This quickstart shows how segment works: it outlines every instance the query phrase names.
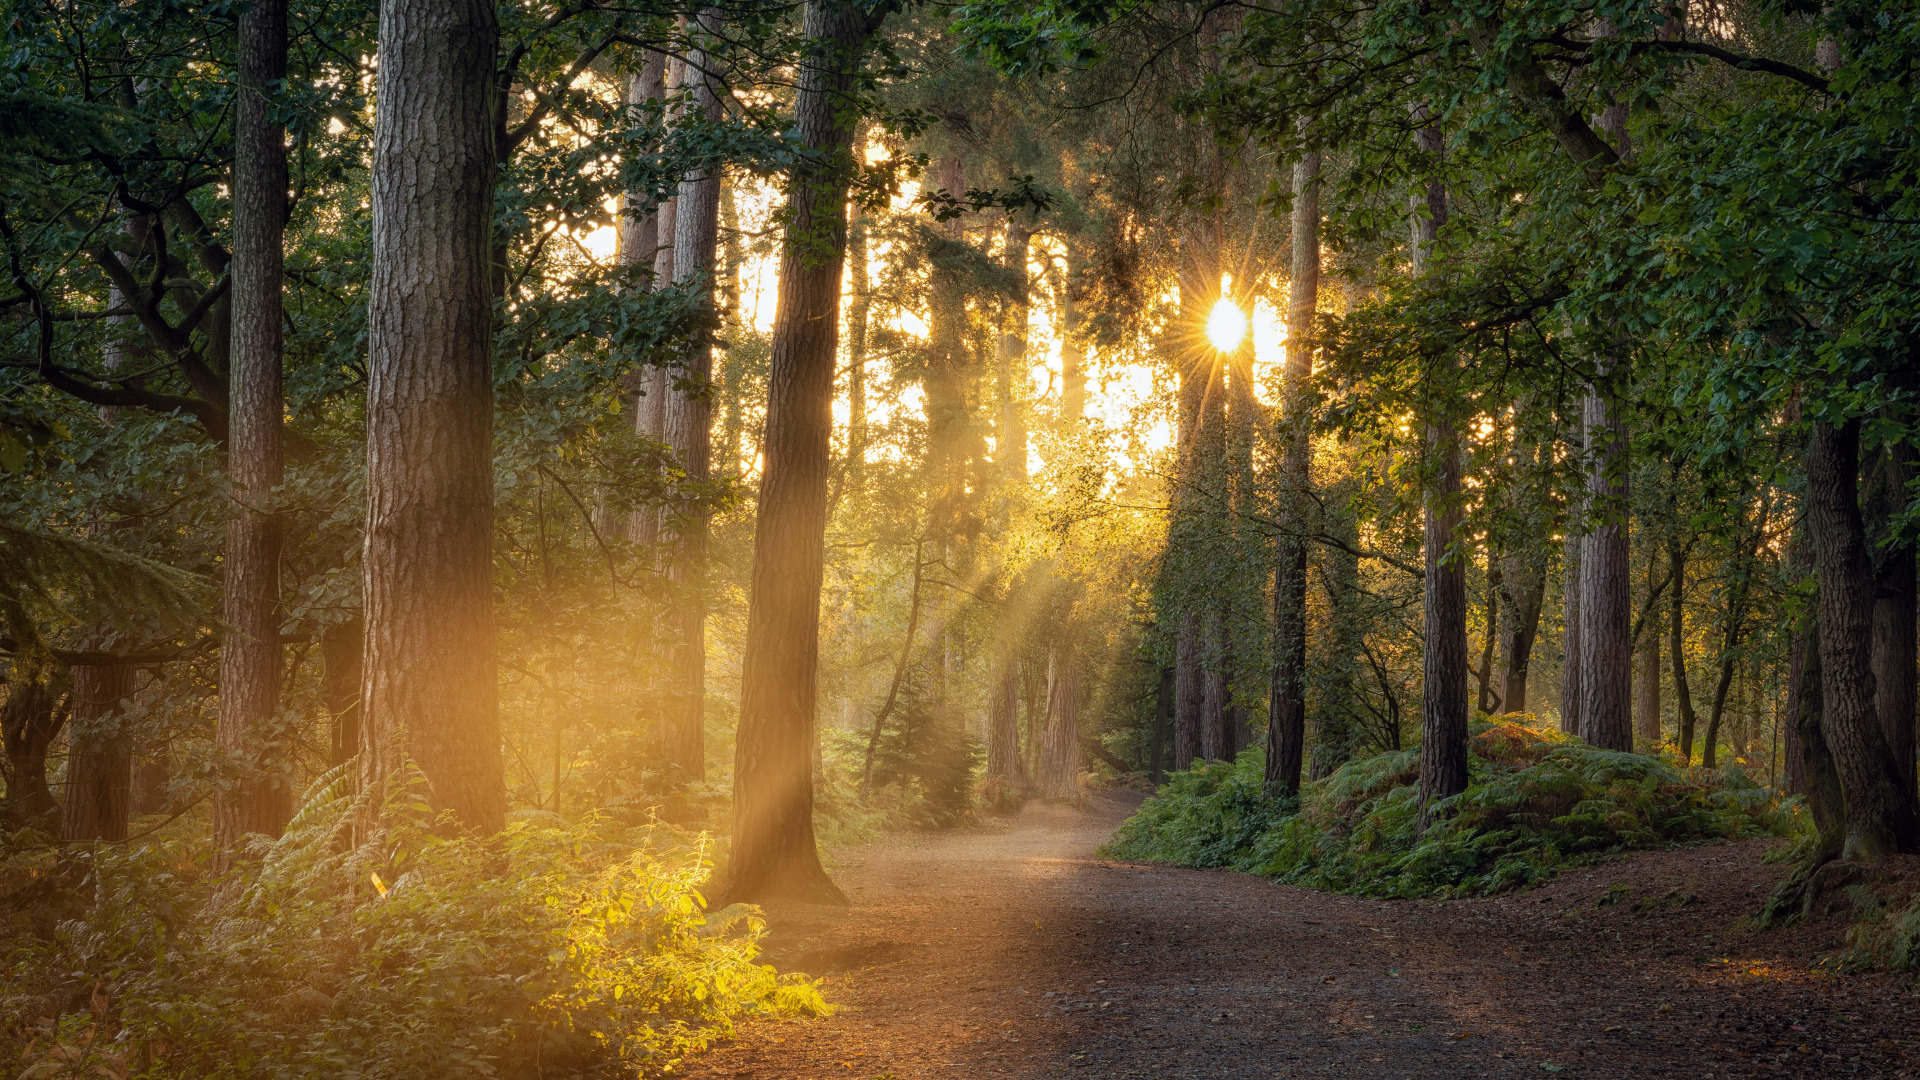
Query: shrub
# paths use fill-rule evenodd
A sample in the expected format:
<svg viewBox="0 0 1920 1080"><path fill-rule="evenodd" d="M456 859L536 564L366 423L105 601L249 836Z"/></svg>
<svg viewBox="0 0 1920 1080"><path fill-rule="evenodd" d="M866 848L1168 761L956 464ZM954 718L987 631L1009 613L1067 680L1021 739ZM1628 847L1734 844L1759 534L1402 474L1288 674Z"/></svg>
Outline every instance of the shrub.
<svg viewBox="0 0 1920 1080"><path fill-rule="evenodd" d="M1224 866L1315 888L1382 897L1483 895L1535 883L1574 863L1625 850L1757 835L1784 835L1792 826L1792 815L1737 769L1681 771L1654 757L1594 749L1560 734L1505 720L1474 724L1468 790L1435 806L1433 825L1418 830L1418 750L1397 751L1351 762L1323 780L1306 785L1299 804L1259 801L1260 757L1252 751L1230 766L1215 762L1177 776L1126 823L1104 851L1111 857L1197 866Z"/></svg>
<svg viewBox="0 0 1920 1080"><path fill-rule="evenodd" d="M24 936L13 948L0 1007L11 1031L25 1031L25 1060L48 1075L65 1075L79 1060L108 1061L100 1075L163 1077L513 1077L633 1074L662 1067L724 1035L741 1013L812 1014L827 1009L812 983L753 963L763 928L748 908L703 914L696 886L708 870L701 845L674 830L527 814L493 839L447 838L424 819L424 802L412 800L412 817L355 846L348 843L358 804L337 788L309 801L283 839L258 851L259 861L216 889L181 875L176 859L158 846L91 853L84 871L94 899L84 916L61 923L50 937Z"/></svg>

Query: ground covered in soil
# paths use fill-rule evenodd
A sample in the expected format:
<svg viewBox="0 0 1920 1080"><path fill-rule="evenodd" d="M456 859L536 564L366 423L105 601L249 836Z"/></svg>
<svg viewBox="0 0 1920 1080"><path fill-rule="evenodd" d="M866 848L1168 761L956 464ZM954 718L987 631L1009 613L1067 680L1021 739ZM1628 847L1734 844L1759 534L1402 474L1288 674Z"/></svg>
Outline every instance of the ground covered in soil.
<svg viewBox="0 0 1920 1080"><path fill-rule="evenodd" d="M949 1080L1072 1077L1521 1077L1920 1076L1919 998L1891 978L1824 974L1812 962L1840 946L1844 912L1791 930L1757 934L1740 925L1787 870L1762 858L1776 841L1754 841L1639 854L1567 873L1544 888L1487 899L1442 902L1376 901L1308 891L1240 874L1111 863L1092 854L1139 799L1109 794L1079 809L1033 804L1009 820L838 851L834 874L853 901L851 908L781 905L769 909L769 962L826 977L826 994L844 1007L830 1019L745 1024L736 1039L682 1066L694 1078Z"/></svg>

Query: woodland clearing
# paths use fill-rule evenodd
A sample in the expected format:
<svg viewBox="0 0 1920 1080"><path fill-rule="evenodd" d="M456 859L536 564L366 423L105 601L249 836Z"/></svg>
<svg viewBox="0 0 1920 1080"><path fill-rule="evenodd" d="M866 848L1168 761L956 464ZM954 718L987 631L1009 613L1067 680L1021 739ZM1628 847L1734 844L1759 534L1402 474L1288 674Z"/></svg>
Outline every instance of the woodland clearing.
<svg viewBox="0 0 1920 1080"><path fill-rule="evenodd" d="M1760 840L1642 853L1571 871L1539 889L1450 902L1379 901L1311 891L1227 871L1202 871L1107 862L1091 855L1138 802L1136 795L1096 795L1083 810L1031 803L1015 818L934 834L901 836L837 852L852 906L769 905L768 960L822 977L840 1012L824 1020L747 1022L733 1041L688 1064L691 1078L888 1078L1197 1077L1850 1076L1912 1076L1911 992L1889 977L1826 974L1815 963L1841 946L1847 914L1835 912L1783 932L1755 933L1742 926L1789 867L1764 858L1779 842Z"/></svg>

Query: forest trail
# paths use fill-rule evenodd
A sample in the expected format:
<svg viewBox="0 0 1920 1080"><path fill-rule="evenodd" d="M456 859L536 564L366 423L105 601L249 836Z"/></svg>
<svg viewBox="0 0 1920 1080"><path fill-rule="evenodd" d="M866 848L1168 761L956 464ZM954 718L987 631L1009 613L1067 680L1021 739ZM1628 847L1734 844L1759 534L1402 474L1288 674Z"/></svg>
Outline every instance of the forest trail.
<svg viewBox="0 0 1920 1080"><path fill-rule="evenodd" d="M1648 853L1568 874L1539 890L1490 899L1442 903L1384 902L1307 891L1235 873L1114 864L1092 854L1140 797L1101 794L1080 810L1032 803L1013 821L895 838L842 851L834 874L854 901L849 910L797 905L770 908L769 961L826 977L828 997L846 1007L828 1020L746 1023L736 1038L684 1067L693 1078L971 1080L1070 1077L1355 1077L1910 1076L1916 1045L1905 992L1886 979L1812 973L1811 958L1838 945L1841 919L1759 937L1737 927L1784 872L1762 841Z"/></svg>

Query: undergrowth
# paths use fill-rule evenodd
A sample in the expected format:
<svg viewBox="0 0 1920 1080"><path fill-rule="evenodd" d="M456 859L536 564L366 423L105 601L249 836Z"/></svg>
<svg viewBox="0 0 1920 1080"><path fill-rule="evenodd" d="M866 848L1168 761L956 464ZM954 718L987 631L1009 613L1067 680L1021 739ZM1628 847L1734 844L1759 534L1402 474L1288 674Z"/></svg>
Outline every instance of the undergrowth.
<svg viewBox="0 0 1920 1080"><path fill-rule="evenodd" d="M1258 749L1243 753L1236 761L1203 763L1173 777L1124 824L1103 851L1107 857L1201 867L1228 867L1313 888L1379 897L1445 897L1489 894L1533 884L1572 864L1624 850L1761 835L1784 835L1794 827L1793 815L1738 769L1682 771L1652 756L1598 750L1554 732L1507 719L1473 725L1468 790L1435 806L1434 824L1418 830L1418 750L1402 750L1350 762L1330 776L1305 786L1299 800L1261 798L1263 763Z"/></svg>
<svg viewBox="0 0 1920 1080"><path fill-rule="evenodd" d="M365 807L337 780L317 786L282 839L256 851L257 861L223 883L199 871L183 851L156 844L75 852L19 848L5 866L15 891L56 880L80 900L79 913L40 933L16 924L0 989L0 1051L32 1077L271 1078L324 1076L366 1078L618 1076L652 1074L725 1034L741 1014L815 1015L828 1009L812 983L754 963L763 928L748 907L705 914L696 887L708 870L702 843L666 826L625 827L597 817L570 823L550 814L527 814L493 838L449 838L427 818L424 801L405 793L377 837L354 839Z"/></svg>

